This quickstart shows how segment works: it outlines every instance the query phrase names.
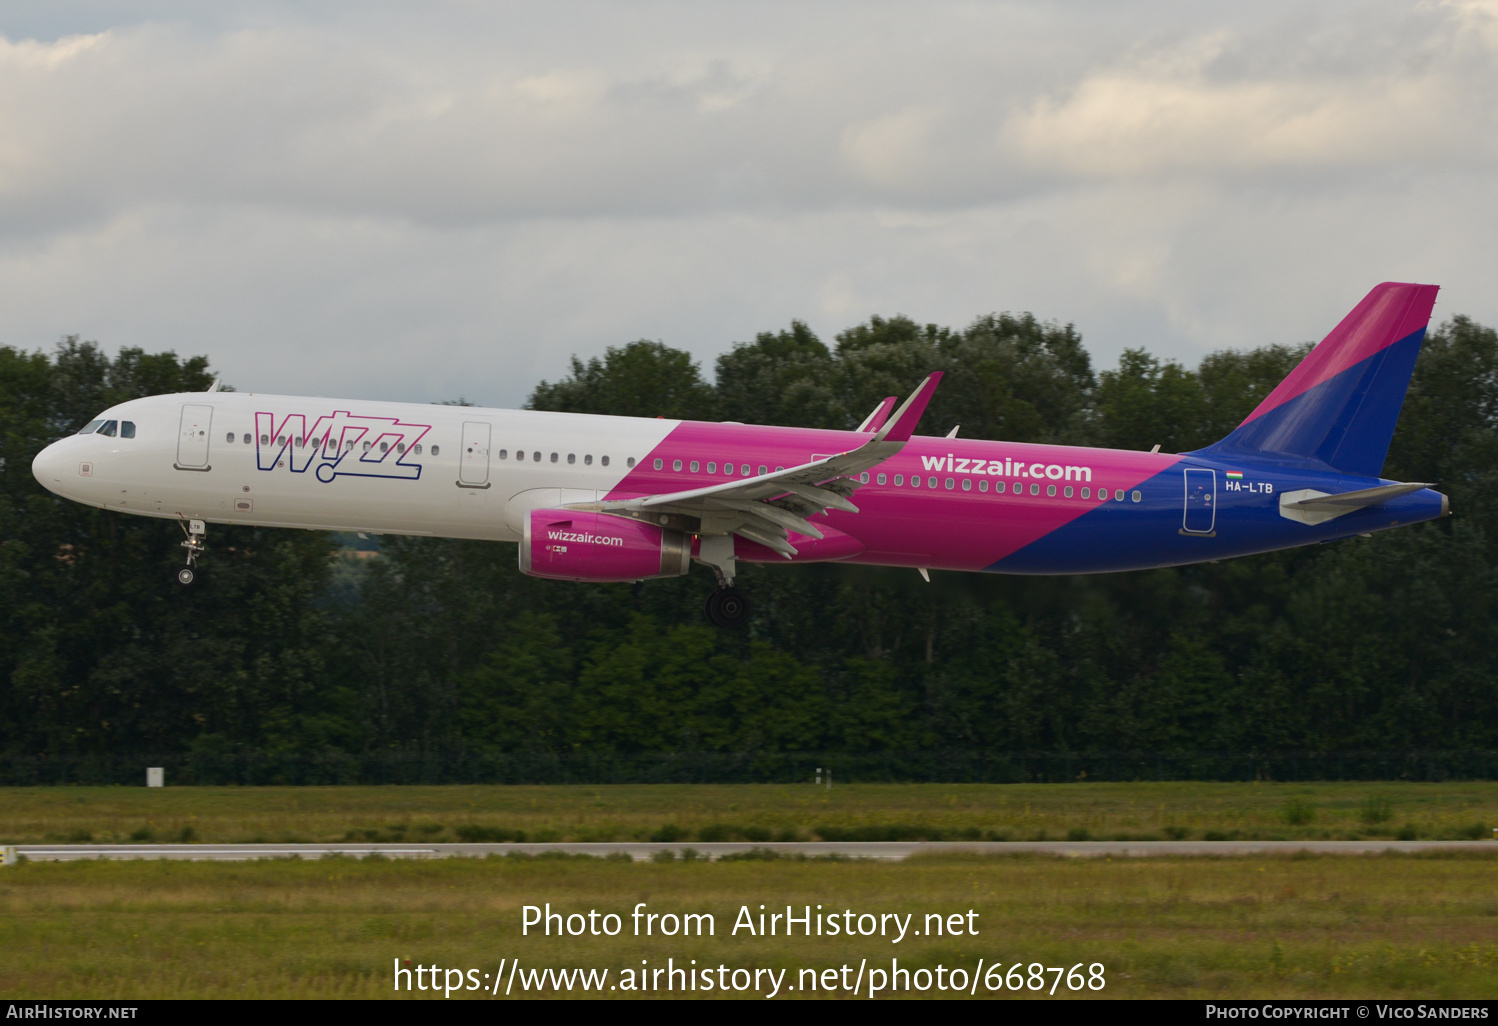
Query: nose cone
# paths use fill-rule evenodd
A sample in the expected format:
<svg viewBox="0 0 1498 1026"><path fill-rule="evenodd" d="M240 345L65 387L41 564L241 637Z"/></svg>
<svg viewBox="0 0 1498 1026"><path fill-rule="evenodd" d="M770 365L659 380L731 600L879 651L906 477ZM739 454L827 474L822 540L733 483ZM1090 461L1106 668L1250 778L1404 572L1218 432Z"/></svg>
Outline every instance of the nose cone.
<svg viewBox="0 0 1498 1026"><path fill-rule="evenodd" d="M42 486L53 492L61 494L66 460L62 450L62 443L56 442L45 448L34 457L32 464L33 475Z"/></svg>

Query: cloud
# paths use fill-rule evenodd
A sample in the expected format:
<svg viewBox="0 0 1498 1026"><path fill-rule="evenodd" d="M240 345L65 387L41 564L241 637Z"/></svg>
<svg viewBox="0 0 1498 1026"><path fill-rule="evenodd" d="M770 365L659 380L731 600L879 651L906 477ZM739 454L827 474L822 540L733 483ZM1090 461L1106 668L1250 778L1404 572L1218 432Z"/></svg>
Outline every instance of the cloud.
<svg viewBox="0 0 1498 1026"><path fill-rule="evenodd" d="M239 387L428 399L481 391L493 402L518 403L537 379L565 373L566 357L642 337L660 338L709 360L733 341L801 317L826 335L874 312L959 324L992 309L1022 309L1078 323L1104 361L1129 344L1192 361L1214 346L1303 339L1326 329L1375 281L1402 276L1444 283L1443 304L1497 322L1489 253L1498 207L1493 192L1498 3L1263 5L1227 10L1160 1L1113 5L562 4L534 7L285 6L102 8L49 35L29 8L31 39L0 26L0 344L35 346L77 330L106 341L209 353Z"/></svg>

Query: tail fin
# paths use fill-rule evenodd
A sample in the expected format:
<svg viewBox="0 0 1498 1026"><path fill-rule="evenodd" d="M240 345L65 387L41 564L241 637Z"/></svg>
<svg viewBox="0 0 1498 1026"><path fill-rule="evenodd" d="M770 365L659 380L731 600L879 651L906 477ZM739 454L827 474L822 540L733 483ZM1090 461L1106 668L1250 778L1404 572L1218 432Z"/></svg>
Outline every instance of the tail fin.
<svg viewBox="0 0 1498 1026"><path fill-rule="evenodd" d="M1438 286L1402 283L1382 283L1373 289L1232 434L1201 452L1219 457L1276 457L1298 461L1317 461L1344 473L1373 477L1380 474L1438 291Z"/></svg>

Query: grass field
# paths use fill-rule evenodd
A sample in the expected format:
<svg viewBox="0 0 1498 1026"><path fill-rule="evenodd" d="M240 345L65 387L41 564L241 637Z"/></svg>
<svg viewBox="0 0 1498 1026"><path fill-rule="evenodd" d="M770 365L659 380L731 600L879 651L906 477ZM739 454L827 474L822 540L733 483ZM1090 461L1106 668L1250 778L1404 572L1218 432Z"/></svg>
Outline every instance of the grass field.
<svg viewBox="0 0 1498 1026"><path fill-rule="evenodd" d="M665 964L784 969L790 986L805 982L800 970L879 967L976 969L978 963L1104 964L1105 997L1489 997L1498 990L1498 857L1404 856L1069 860L1030 856L916 858L906 862L745 861L648 863L517 857L420 861L294 860L241 863L108 862L24 863L0 871L0 998L391 997L394 961L494 973L505 959L521 959L521 968L604 968L615 986L623 970ZM976 936L838 937L730 936L741 905L873 912L913 913L916 930L927 913L975 913ZM521 905L547 903L560 912L619 912L624 932L616 938L520 936ZM712 912L717 926L713 937L631 937L629 912L638 901L654 912Z"/></svg>
<svg viewBox="0 0 1498 1026"><path fill-rule="evenodd" d="M1498 783L1167 783L1009 785L839 785L830 790L807 785L650 785L213 788L42 787L0 789L0 843L174 841L226 842L655 840L672 841L1047 839L1474 839L1492 836L1498 821Z"/></svg>

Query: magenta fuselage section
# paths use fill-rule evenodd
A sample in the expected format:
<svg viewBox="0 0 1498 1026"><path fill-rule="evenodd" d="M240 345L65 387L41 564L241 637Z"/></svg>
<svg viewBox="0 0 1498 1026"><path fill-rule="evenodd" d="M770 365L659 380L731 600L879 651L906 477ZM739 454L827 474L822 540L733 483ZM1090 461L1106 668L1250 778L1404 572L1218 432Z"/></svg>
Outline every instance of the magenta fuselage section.
<svg viewBox="0 0 1498 1026"><path fill-rule="evenodd" d="M877 466L853 495L858 514L834 511L812 520L820 528L829 528L827 545L794 535L799 561L845 560L850 562L980 571L1132 489L1177 463L1181 457L1150 453L916 436L894 457ZM684 421L624 478L607 498L616 499L663 494L750 477L851 450L869 439L868 434ZM783 558L757 546L740 544L739 558L779 563Z"/></svg>
<svg viewBox="0 0 1498 1026"><path fill-rule="evenodd" d="M1285 516L1280 505L1282 496L1349 491L1379 485L1380 479L1347 474L1316 463L1043 445L916 436L899 453L868 472L852 497L860 512L831 511L810 520L828 536L821 541L792 534L796 563L829 561L1022 574L1058 574L1106 572L1188 564L1348 537L1439 517L1445 510L1444 497L1429 489L1317 523ZM767 473L856 448L868 434L683 421L607 496L614 499L666 494ZM735 555L750 562L784 562L784 557L738 538Z"/></svg>

